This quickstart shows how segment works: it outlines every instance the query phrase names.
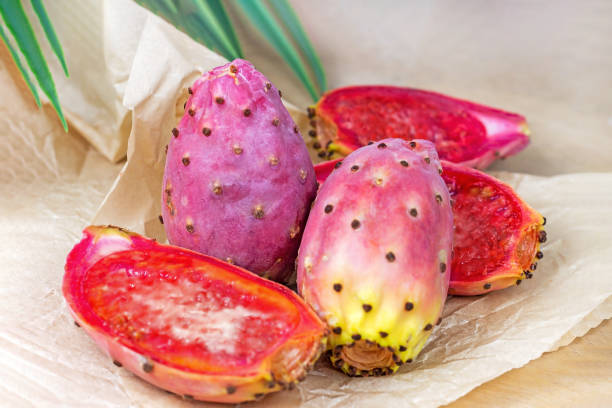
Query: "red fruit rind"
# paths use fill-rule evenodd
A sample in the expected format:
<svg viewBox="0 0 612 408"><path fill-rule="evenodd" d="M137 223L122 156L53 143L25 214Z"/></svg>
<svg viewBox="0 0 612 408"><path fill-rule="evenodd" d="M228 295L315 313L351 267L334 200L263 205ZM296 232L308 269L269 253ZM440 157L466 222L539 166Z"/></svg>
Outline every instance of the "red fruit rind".
<svg viewBox="0 0 612 408"><path fill-rule="evenodd" d="M68 255L63 283L63 293L73 318L115 362L150 383L186 398L216 402L235 403L257 399L268 393L288 388L304 378L324 348L327 329L313 311L294 293L285 287L257 276L240 268L201 254L156 242L120 228L109 226L90 226L84 230L83 238Z"/></svg>
<svg viewBox="0 0 612 408"><path fill-rule="evenodd" d="M530 279L537 266L537 261L543 256L540 250L540 243L546 241L546 234L543 228L545 222L543 217L522 200L510 186L480 171L446 161L442 161L442 176L453 200L453 213L455 229L453 240L453 252L449 290L450 295L478 295L501 289L520 283L525 278ZM321 185L342 159L337 159L316 165L315 170L317 180Z"/></svg>
<svg viewBox="0 0 612 408"><path fill-rule="evenodd" d="M523 116L433 92L414 89L389 86L353 86L333 90L325 94L314 107L309 108L308 112L320 146L325 150L320 152L320 157L343 156L371 141L377 141L388 138L425 139L434 142L440 158L474 168L485 168L498 158L503 158L517 153L527 146L530 132Z"/></svg>

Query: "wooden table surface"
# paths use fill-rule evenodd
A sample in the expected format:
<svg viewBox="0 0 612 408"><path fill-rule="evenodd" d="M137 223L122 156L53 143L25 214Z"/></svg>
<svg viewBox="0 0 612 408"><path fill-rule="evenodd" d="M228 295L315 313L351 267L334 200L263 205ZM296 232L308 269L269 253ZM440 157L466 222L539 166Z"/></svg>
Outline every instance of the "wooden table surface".
<svg viewBox="0 0 612 408"><path fill-rule="evenodd" d="M573 343L554 352L547 353L523 367L511 371L475 389L460 399L446 406L446 408L462 408L493 407L499 408L516 407L573 407L612 407L612 320L606 320L599 326L591 330L584 336L576 339Z"/></svg>

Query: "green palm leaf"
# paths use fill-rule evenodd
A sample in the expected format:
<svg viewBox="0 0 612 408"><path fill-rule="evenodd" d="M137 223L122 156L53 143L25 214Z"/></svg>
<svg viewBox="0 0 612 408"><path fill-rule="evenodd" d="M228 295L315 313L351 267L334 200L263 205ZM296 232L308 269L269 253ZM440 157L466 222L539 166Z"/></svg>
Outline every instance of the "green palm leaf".
<svg viewBox="0 0 612 408"><path fill-rule="evenodd" d="M227 59L241 58L243 54L237 36L223 4L221 0L134 0L139 4L149 9L209 48L218 51ZM20 0L0 0L0 15L16 43L17 47L13 45L7 33L0 27L0 37L6 44L17 66L34 97L36 102L40 107L40 100L37 89L21 59L22 55L41 89L48 98L66 130L67 126L59 101L54 82L31 25L25 13ZM265 5L258 0L238 0L236 3L253 24L276 49L304 85L313 99L317 99L320 94L316 89L299 54L286 36L282 28ZM326 81L323 68L297 17L286 0L270 0L273 11L307 60L314 75L320 92L326 90ZM36 14L54 53L60 62L64 72L68 77L68 70L62 47L41 0L30 0Z"/></svg>
<svg viewBox="0 0 612 408"><path fill-rule="evenodd" d="M289 42L265 5L261 1L241 0L236 0L245 14L249 17L251 21L261 32L294 71L314 100L318 99L319 95L307 73L305 67L293 45Z"/></svg>
<svg viewBox="0 0 612 408"><path fill-rule="evenodd" d="M219 52L226 58L231 60L241 56L240 48L237 44L237 39L229 24L229 19L222 5L218 1L204 0L134 0L140 5L157 14L194 39Z"/></svg>
<svg viewBox="0 0 612 408"><path fill-rule="evenodd" d="M43 92L46 94L57 113L65 130L67 131L67 125L61 108L53 79L29 21L19 0L2 0L0 3L0 14L25 58L28 65Z"/></svg>
<svg viewBox="0 0 612 408"><path fill-rule="evenodd" d="M298 19L286 0L271 1L274 11L299 47L311 67L317 82L319 93L316 89L299 54L287 37L279 24L265 5L259 0L239 0L235 2L253 24L274 47L304 85L313 99L317 99L326 88L326 81L324 71L319 60ZM242 58L243 54L237 36L221 0L135 0L137 3L155 13L197 41L218 52L229 60L237 58Z"/></svg>
<svg viewBox="0 0 612 408"><path fill-rule="evenodd" d="M203 17L208 24L209 30L213 32L214 36L218 38L226 49L230 50L233 59L239 56L238 50L234 48L231 39L227 32L223 27L216 14L212 9L210 2L205 0L193 0L199 12L199 16Z"/></svg>
<svg viewBox="0 0 612 408"><path fill-rule="evenodd" d="M292 36L293 40L298 44L313 70L320 92L324 92L327 88L325 73L321 63L299 20L287 0L269 0L275 12L285 27Z"/></svg>
<svg viewBox="0 0 612 408"><path fill-rule="evenodd" d="M227 34L233 46L236 50L239 58L243 58L243 53L240 46L239 42L232 24L223 5L222 4L221 0L207 0L210 6L216 17L220 23L223 29Z"/></svg>
<svg viewBox="0 0 612 408"><path fill-rule="evenodd" d="M54 53L57 57L61 64L64 72L66 76L69 76L68 70L61 45L58 39L54 29L50 21L43 4L41 0L30 0L34 10L38 17L41 25L49 42Z"/></svg>
<svg viewBox="0 0 612 408"><path fill-rule="evenodd" d="M40 108L41 102L35 85L32 81L28 73L28 72L24 66L18 53L9 40L1 25L0 26L0 36L7 46L17 67L21 73L26 83L33 95L36 103Z"/></svg>
<svg viewBox="0 0 612 408"><path fill-rule="evenodd" d="M178 11L175 4L173 0L161 0L162 7L163 6L165 6L169 12L174 13L178 13Z"/></svg>

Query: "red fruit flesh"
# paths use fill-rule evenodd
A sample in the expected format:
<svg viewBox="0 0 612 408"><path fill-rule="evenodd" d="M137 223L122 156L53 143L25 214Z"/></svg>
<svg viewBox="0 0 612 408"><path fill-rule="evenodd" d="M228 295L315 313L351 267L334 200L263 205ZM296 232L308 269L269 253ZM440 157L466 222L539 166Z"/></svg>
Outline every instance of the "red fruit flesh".
<svg viewBox="0 0 612 408"><path fill-rule="evenodd" d="M530 268L535 264L543 222L543 217L529 206L515 193L511 187L482 172L444 161L442 176L454 201L453 210L455 225L453 241L453 252L449 293L457 295L474 295L508 287L531 275Z"/></svg>
<svg viewBox="0 0 612 408"><path fill-rule="evenodd" d="M201 400L221 402L238 402L252 400L266 393L280 390L301 379L320 353L326 328L310 308L296 295L286 288L219 260L175 247L158 244L137 235L111 227L90 227L84 231L84 238L68 256L63 287L64 295L75 319L112 358L143 379L172 392Z"/></svg>
<svg viewBox="0 0 612 408"><path fill-rule="evenodd" d="M337 159L333 160L327 161L314 165L316 179L320 186L327 178L337 166L341 165L342 159Z"/></svg>
<svg viewBox="0 0 612 408"><path fill-rule="evenodd" d="M499 157L504 157L517 153L527 145L529 132L523 116L436 93L414 89L386 86L354 86L331 91L324 95L311 112L320 144L337 153L345 155L369 142L388 138L425 139L433 142L441 159L483 169Z"/></svg>
<svg viewBox="0 0 612 408"><path fill-rule="evenodd" d="M476 295L505 288L516 284L525 278L530 278L537 264L537 259L540 243L544 241L546 236L543 230L544 218L523 201L510 186L480 171L446 161L442 161L442 175L453 201L454 234L449 295ZM315 171L318 182L322 184L341 159L315 165Z"/></svg>

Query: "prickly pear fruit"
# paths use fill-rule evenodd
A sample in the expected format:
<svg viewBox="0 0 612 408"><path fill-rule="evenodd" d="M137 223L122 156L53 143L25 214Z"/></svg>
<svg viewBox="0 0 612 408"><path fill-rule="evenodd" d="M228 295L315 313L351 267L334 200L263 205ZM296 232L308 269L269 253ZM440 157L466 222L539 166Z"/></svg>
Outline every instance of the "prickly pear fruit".
<svg viewBox="0 0 612 408"><path fill-rule="evenodd" d="M350 154L320 188L306 226L298 257L298 288L301 295L332 328L328 344L332 365L350 375L385 375L394 372L403 363L411 362L422 348L439 318L446 298L451 267L452 213L448 191L439 174L440 164L432 142L420 140L410 142L399 139L387 139L372 145L361 148Z"/></svg>
<svg viewBox="0 0 612 408"><path fill-rule="evenodd" d="M91 226L85 229L83 238L68 255L63 283L63 295L75 320L115 362L150 383L188 399L235 403L257 399L265 394L289 387L302 378L324 348L324 336L327 329L312 310L295 294L281 285L259 277L234 265L181 248L158 244L154 241L116 227Z"/></svg>
<svg viewBox="0 0 612 408"><path fill-rule="evenodd" d="M283 105L277 89L247 61L236 60L205 74L195 82L191 89L185 112L169 143L162 192L162 220L170 243L222 259L274 280L283 281L291 274L305 221L316 190L314 171L306 146L289 114Z"/></svg>
<svg viewBox="0 0 612 408"><path fill-rule="evenodd" d="M511 187L489 175L477 170L443 161L443 176L453 200L454 227L452 269L449 293L455 295L477 295L519 284L523 278L531 278L537 266L537 260L544 256L539 249L540 243L546 241L546 233L543 229L545 219L521 199Z"/></svg>
<svg viewBox="0 0 612 408"><path fill-rule="evenodd" d="M521 199L511 187L489 175L480 171L446 161L442 161L442 176L449 190L453 203L454 233L451 275L449 294L458 295L477 295L519 284L523 278L531 278L537 266L537 261L544 256L539 247L541 243L546 241L546 233L543 229L546 220ZM318 183L323 183L341 160L337 159L319 164L315 167Z"/></svg>
<svg viewBox="0 0 612 408"><path fill-rule="evenodd" d="M502 158L518 153L529 143L529 130L523 116L432 92L408 88L385 86L352 86L327 92L314 107L309 108L309 115L315 128L311 133L319 138L317 145L327 149L320 152L320 157L343 156L369 142L387 138L426 139L433 142L441 159L477 168L485 168L497 158Z"/></svg>

